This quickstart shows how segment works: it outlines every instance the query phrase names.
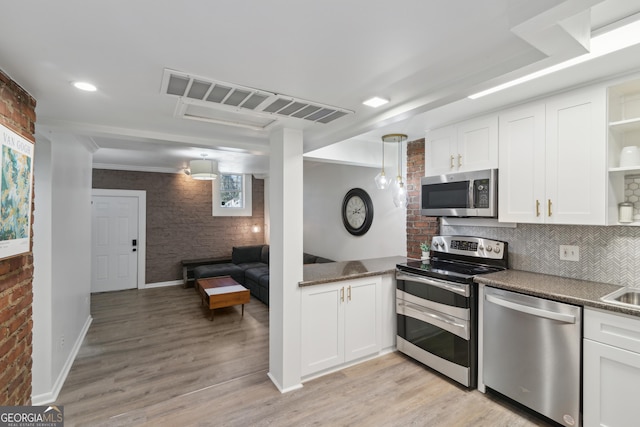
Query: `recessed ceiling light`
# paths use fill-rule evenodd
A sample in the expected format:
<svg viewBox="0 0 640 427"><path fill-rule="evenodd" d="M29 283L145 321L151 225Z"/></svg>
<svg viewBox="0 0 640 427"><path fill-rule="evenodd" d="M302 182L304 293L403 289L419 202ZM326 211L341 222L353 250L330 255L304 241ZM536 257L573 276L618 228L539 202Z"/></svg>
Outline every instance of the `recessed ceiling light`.
<svg viewBox="0 0 640 427"><path fill-rule="evenodd" d="M80 82L73 82L73 86L79 89L84 91L93 92L97 90L96 86L90 83L86 82L82 82L78 81Z"/></svg>
<svg viewBox="0 0 640 427"><path fill-rule="evenodd" d="M363 102L363 104L371 107L376 108L385 104L389 102L389 100L378 97L373 97Z"/></svg>

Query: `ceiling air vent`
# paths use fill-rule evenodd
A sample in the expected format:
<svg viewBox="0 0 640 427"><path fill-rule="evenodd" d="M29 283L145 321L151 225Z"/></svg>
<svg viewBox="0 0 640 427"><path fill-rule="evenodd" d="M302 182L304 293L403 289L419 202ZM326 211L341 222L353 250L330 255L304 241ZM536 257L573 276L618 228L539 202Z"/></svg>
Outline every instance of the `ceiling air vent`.
<svg viewBox="0 0 640 427"><path fill-rule="evenodd" d="M353 111L337 107L329 106L267 91L217 81L172 70L165 69L161 89L163 93L180 97L176 114L182 117L259 129L265 129L275 122L279 117L298 119L324 124L329 123L348 114L353 114ZM212 112L205 112L206 108L222 110L228 113L219 118ZM198 112L190 115L189 110ZM247 116L253 116L253 120ZM260 115L260 119L255 118Z"/></svg>

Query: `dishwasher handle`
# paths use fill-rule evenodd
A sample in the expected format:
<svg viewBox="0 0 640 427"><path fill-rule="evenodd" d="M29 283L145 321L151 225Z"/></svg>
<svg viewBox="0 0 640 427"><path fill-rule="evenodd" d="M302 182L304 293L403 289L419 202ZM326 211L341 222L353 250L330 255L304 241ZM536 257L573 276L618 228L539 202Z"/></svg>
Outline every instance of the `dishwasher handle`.
<svg viewBox="0 0 640 427"><path fill-rule="evenodd" d="M520 304L488 294L484 296L488 302L513 310L539 317L571 324L576 324L576 317L573 315L555 312L543 309Z"/></svg>

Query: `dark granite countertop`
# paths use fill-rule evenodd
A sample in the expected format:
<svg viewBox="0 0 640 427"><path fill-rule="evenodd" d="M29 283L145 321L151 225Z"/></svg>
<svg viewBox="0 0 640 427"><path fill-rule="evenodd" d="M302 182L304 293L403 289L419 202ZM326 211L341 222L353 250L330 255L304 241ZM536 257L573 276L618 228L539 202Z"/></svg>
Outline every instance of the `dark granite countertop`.
<svg viewBox="0 0 640 427"><path fill-rule="evenodd" d="M636 309L603 302L600 298L623 287L617 285L573 279L549 275L516 270L507 270L499 272L475 276L475 282L494 287L558 301L583 306L591 307L640 317L640 309Z"/></svg>
<svg viewBox="0 0 640 427"><path fill-rule="evenodd" d="M362 260L350 261L344 261L328 263L308 264L304 265L303 281L299 282L299 286L308 286L339 281L385 274L395 274L396 264L407 262L408 258L400 256L393 256L391 257L375 258Z"/></svg>

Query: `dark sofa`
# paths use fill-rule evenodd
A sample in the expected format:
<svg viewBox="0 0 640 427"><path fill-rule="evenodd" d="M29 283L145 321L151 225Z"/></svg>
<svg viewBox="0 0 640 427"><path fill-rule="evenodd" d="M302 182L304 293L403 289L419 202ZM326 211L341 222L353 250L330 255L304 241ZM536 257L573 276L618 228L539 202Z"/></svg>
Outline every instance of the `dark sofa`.
<svg viewBox="0 0 640 427"><path fill-rule="evenodd" d="M269 245L253 245L251 246L240 246L232 248L232 256L231 263L216 264L199 266L194 269L194 279L211 277L226 276L230 276L237 282L249 289L252 295L267 305L269 304ZM333 260L305 253L303 257L304 264L333 262Z"/></svg>

